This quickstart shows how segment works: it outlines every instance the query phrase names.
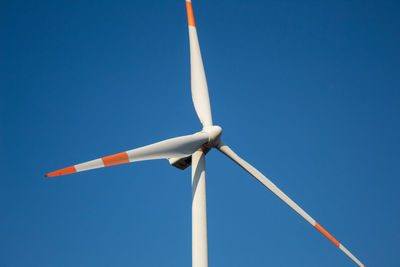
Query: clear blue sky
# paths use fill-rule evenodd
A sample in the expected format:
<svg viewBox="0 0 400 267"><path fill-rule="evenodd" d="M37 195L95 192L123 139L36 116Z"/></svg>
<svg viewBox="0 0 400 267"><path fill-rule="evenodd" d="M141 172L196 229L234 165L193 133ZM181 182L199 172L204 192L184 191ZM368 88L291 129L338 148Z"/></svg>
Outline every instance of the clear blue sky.
<svg viewBox="0 0 400 267"><path fill-rule="evenodd" d="M0 12L0 265L5 267L66 266L191 266L191 201L190 168L183 172L170 166L166 160L142 162L117 166L49 179L42 177L45 173L77 163L120 152L167 138L197 132L201 127L191 103L187 20L184 0L161 1L21 1L2 1ZM397 1L258 1L192 0L210 92L214 122L222 126L224 141L273 181L368 266L399 266L400 236L400 122L400 33L400 6ZM207 181L210 266L356 266L351 260L304 220L254 179L217 151L211 151L207 157Z"/></svg>

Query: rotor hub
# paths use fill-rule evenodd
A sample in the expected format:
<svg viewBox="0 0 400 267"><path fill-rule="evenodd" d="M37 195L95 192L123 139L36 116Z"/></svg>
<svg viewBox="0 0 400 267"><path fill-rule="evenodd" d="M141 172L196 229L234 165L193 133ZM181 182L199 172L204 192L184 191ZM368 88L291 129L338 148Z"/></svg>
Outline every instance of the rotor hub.
<svg viewBox="0 0 400 267"><path fill-rule="evenodd" d="M209 143L206 145L210 147L215 147L218 143L220 139L220 137L222 133L222 128L219 126L214 125L212 126L207 126L203 128L202 132L204 132L208 134L209 138Z"/></svg>

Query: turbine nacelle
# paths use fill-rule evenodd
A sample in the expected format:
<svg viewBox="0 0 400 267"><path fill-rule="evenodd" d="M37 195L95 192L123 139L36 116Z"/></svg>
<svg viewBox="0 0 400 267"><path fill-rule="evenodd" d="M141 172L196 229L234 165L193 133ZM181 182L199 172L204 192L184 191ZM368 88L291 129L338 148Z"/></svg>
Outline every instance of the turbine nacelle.
<svg viewBox="0 0 400 267"><path fill-rule="evenodd" d="M204 133L208 135L208 142L202 145L201 148L202 149L204 153L208 153L213 147L217 147L220 142L220 137L222 133L222 128L219 126L207 126L203 128L203 130L199 133ZM179 169L184 170L192 164L192 155L188 156L179 158L170 158L168 159L170 164L171 165Z"/></svg>

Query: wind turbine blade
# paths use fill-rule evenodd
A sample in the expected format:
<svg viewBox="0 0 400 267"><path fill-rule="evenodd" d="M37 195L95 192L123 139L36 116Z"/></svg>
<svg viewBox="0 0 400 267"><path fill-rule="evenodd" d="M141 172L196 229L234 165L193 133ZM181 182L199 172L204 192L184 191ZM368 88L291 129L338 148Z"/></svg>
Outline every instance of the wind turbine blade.
<svg viewBox="0 0 400 267"><path fill-rule="evenodd" d="M359 260L340 243L330 234L321 226L308 214L291 199L284 193L274 184L260 172L247 162L241 158L233 151L226 145L221 141L216 148L235 162L251 175L254 177L265 186L300 215L307 221L317 229L332 242L338 247L348 256L356 263L360 266L364 266Z"/></svg>
<svg viewBox="0 0 400 267"><path fill-rule="evenodd" d="M196 112L200 120L204 127L213 125L208 89L205 72L201 55L197 32L193 13L191 1L190 0L186 0L187 13L188 17L189 36L190 44L190 54L191 76L191 88L192 98Z"/></svg>
<svg viewBox="0 0 400 267"><path fill-rule="evenodd" d="M52 177L99 168L104 167L126 163L146 160L176 158L188 156L192 154L200 148L201 146L209 141L209 137L207 133L200 132L195 134L169 139L153 144L127 151L75 165L62 169L46 174L46 177Z"/></svg>

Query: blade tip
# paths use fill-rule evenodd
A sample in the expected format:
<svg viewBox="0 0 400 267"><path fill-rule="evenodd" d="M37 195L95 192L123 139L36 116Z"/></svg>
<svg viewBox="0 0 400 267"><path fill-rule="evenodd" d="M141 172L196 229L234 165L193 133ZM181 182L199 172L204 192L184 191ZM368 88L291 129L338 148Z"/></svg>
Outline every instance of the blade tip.
<svg viewBox="0 0 400 267"><path fill-rule="evenodd" d="M192 5L190 0L186 0L187 13L188 17L188 22L189 26L195 27L195 22L193 12Z"/></svg>
<svg viewBox="0 0 400 267"><path fill-rule="evenodd" d="M78 171L76 170L75 166L70 166L72 167L69 167L52 172L45 175L45 177L52 177L64 175L74 173Z"/></svg>
<svg viewBox="0 0 400 267"><path fill-rule="evenodd" d="M47 178L52 177L58 176L63 174L57 174L57 171L53 172L43 175Z"/></svg>

